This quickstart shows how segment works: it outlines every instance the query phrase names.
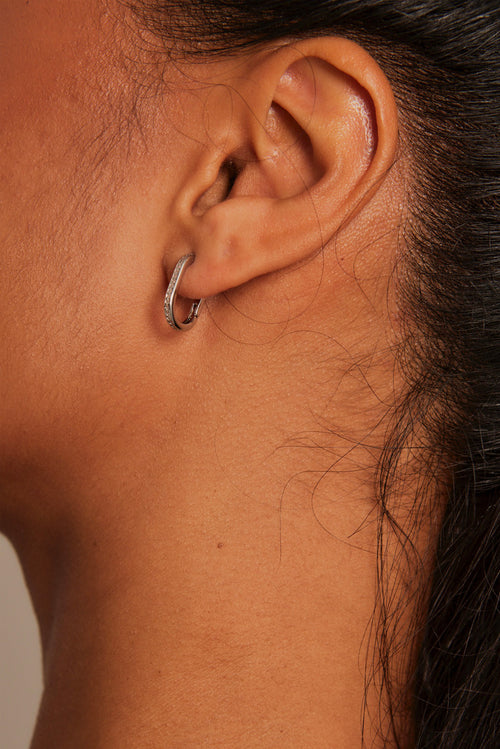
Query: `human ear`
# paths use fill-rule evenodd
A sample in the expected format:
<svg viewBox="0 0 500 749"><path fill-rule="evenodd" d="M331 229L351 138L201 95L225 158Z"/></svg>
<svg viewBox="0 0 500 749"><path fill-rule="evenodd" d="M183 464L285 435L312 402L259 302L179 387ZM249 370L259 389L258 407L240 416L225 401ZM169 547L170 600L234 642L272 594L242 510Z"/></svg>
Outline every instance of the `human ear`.
<svg viewBox="0 0 500 749"><path fill-rule="evenodd" d="M195 171L178 202L178 219L188 232L191 252L197 257L183 279L180 291L183 296L194 298L209 297L240 285L259 276L286 268L306 259L319 250L369 202L394 162L397 146L397 112L390 84L374 59L355 42L332 37L306 40L255 57L254 65L248 73L231 81L232 102L230 137L225 136L224 148L216 136L217 149ZM228 195L220 193L221 171L229 166L238 174ZM228 125L224 111L211 113L212 130L227 133Z"/></svg>

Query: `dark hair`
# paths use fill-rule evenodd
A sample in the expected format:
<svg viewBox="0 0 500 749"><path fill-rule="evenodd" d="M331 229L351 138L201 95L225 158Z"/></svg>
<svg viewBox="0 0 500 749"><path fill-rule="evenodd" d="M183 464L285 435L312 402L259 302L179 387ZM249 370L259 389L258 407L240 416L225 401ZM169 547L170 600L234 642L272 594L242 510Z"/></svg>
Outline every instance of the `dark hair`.
<svg viewBox="0 0 500 749"><path fill-rule="evenodd" d="M404 329L399 358L408 384L384 452L379 475L379 620L376 627L378 667L377 680L387 695L391 738L401 747L405 742L398 715L404 711L403 702L411 693L413 733L416 747L484 749L497 747L499 632L498 628L500 428L500 252L498 226L499 161L498 157L500 5L495 0L191 0L139 0L128 3L171 51L177 44L184 54L207 55L230 54L262 44L322 35L343 35L362 43L378 61L393 86L401 117L401 151L411 158L411 179L408 188L408 213L403 228L405 240L397 270ZM422 573L425 566L416 549L415 538L424 522L424 510L433 494L441 498L430 504L432 513L445 498L446 505L439 538L430 597ZM413 507L403 527L391 512L389 500L401 486L409 458L425 454ZM407 663L407 697L397 694L391 656L406 636L416 640L419 655ZM384 566L384 539L389 531L400 540L402 561L396 601L396 582L389 582ZM419 599L420 618L409 635L397 631L401 608ZM410 584L412 576L420 581L418 589Z"/></svg>

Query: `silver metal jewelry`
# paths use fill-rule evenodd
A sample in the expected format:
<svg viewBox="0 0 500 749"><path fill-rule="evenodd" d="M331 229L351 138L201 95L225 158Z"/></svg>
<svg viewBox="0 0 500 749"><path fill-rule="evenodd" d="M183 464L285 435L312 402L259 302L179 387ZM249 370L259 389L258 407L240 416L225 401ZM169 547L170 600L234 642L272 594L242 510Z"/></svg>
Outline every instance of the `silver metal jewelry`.
<svg viewBox="0 0 500 749"><path fill-rule="evenodd" d="M180 331L184 331L192 327L196 322L203 299L199 299L193 302L189 313L186 319L182 322L176 320L174 312L174 306L176 299L177 289L186 268L194 262L195 256L193 252L180 258L175 267L166 292L164 303L164 311L166 319L170 326L175 329Z"/></svg>

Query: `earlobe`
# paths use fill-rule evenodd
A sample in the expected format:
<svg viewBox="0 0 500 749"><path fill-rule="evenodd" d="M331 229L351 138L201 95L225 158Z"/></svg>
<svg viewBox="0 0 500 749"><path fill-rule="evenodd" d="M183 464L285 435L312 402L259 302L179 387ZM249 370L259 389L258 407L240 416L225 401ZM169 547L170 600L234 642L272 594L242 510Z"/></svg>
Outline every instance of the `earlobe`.
<svg viewBox="0 0 500 749"><path fill-rule="evenodd" d="M206 298L240 285L259 276L286 268L306 259L322 248L332 236L366 205L379 187L395 158L397 146L397 111L389 82L373 58L355 43L345 39L320 38L281 48L257 60L249 81L239 80L240 89L233 115L235 132L241 133L240 152L252 153L254 158L240 161L239 172L229 195L220 200L193 203L189 208L194 219L190 222L190 243L196 258L182 282L180 294L192 298ZM219 153L221 165L238 151L232 142L232 153Z"/></svg>

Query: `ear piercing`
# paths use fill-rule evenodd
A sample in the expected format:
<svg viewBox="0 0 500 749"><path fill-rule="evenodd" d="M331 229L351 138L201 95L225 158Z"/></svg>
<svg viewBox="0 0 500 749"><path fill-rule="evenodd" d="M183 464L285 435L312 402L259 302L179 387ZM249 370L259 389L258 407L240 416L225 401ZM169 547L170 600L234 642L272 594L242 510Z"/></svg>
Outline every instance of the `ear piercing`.
<svg viewBox="0 0 500 749"><path fill-rule="evenodd" d="M180 331L184 331L192 327L196 322L203 299L194 300L189 313L183 323L175 319L174 306L177 294L177 289L186 268L194 262L195 256L193 252L180 258L176 265L169 283L167 289L164 302L164 311L166 319L170 326L175 329Z"/></svg>

